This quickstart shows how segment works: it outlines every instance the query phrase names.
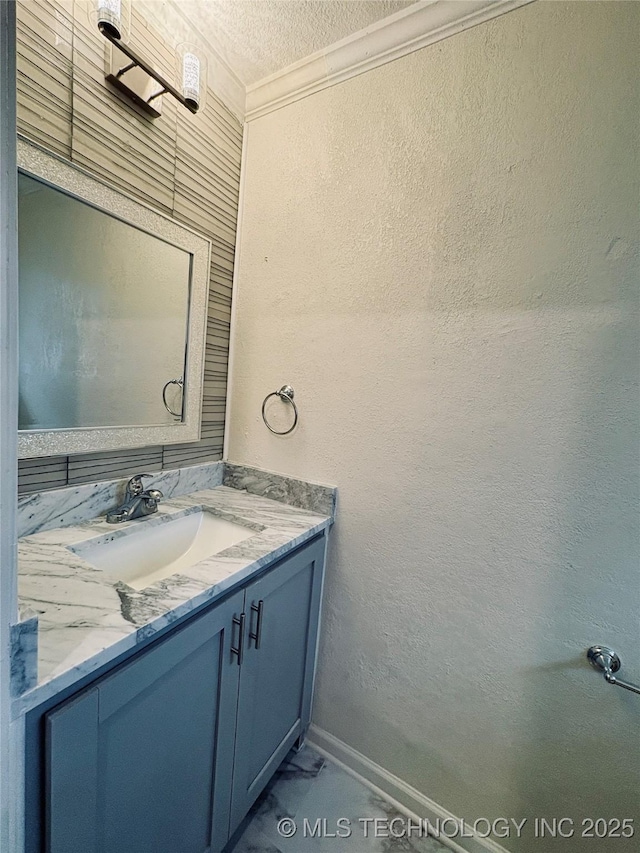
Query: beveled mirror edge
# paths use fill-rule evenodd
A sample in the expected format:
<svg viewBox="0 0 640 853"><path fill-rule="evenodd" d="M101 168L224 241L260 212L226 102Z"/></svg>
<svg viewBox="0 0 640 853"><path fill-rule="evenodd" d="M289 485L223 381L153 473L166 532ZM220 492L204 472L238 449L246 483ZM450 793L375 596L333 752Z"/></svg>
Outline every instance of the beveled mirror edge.
<svg viewBox="0 0 640 853"><path fill-rule="evenodd" d="M198 441L200 437L211 249L211 241L183 224L114 188L104 181L67 160L46 150L24 136L19 135L17 150L19 170L45 182L115 217L192 254L192 270L189 296L187 350L185 369L185 389L182 421L170 425L102 427L44 430L19 430L18 435L18 459L76 454Z"/></svg>

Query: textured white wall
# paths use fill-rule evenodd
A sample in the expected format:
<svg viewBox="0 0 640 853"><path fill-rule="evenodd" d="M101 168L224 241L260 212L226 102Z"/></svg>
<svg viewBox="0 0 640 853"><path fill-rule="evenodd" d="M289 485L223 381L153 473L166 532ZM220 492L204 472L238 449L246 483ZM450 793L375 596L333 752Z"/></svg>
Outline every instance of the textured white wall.
<svg viewBox="0 0 640 853"><path fill-rule="evenodd" d="M232 384L230 459L339 485L339 517L331 548L315 722L462 817L635 817L640 835L640 698L608 686L583 662L585 648L597 641L618 647L627 677L640 681L639 446L638 186L640 5L633 3L554 3L541 1L254 121L249 127ZM294 385L302 419L297 433L282 440L270 435L259 418L262 398L285 382ZM529 833L513 850L612 851L636 849L634 841L533 841Z"/></svg>

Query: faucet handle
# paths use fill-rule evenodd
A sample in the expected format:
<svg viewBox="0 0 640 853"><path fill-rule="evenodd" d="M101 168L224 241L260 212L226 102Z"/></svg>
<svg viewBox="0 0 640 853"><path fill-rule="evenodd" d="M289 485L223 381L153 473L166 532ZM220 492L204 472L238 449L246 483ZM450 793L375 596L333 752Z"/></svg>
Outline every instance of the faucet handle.
<svg viewBox="0 0 640 853"><path fill-rule="evenodd" d="M126 492L129 497L136 497L144 491L144 487L142 483L142 477L149 477L154 475L145 473L141 473L133 476L127 483Z"/></svg>

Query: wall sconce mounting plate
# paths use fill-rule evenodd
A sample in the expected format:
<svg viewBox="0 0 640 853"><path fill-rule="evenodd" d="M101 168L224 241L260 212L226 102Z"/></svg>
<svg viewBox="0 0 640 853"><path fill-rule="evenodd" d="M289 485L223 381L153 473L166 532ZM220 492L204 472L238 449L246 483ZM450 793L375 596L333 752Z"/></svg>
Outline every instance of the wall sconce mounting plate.
<svg viewBox="0 0 640 853"><path fill-rule="evenodd" d="M112 43L109 47L108 72L106 76L106 80L133 101L136 105L153 118L159 118L162 113L162 96L165 91L161 85L143 69L133 62L125 63L122 53Z"/></svg>

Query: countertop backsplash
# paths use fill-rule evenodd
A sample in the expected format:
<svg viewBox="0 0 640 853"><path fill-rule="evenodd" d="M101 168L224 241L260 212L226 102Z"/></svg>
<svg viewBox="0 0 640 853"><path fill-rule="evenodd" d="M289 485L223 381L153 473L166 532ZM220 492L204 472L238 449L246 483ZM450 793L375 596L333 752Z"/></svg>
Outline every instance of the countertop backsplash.
<svg viewBox="0 0 640 853"><path fill-rule="evenodd" d="M146 484L162 490L165 500L223 484L238 489L320 514L334 516L337 489L331 486L309 482L248 466L218 461L152 473ZM128 478L119 478L100 482L56 489L19 497L17 518L18 538L54 528L72 525L91 520L103 515L122 501Z"/></svg>
<svg viewBox="0 0 640 853"><path fill-rule="evenodd" d="M335 487L311 482L248 466L224 462L223 485L275 500L295 507L324 515L334 516L336 505L337 491Z"/></svg>
<svg viewBox="0 0 640 853"><path fill-rule="evenodd" d="M31 494L18 499L18 538L54 528L70 526L97 518L122 502L128 478L119 478L91 484L84 484ZM224 462L213 462L153 473L146 484L162 490L165 500L220 485L223 481Z"/></svg>

